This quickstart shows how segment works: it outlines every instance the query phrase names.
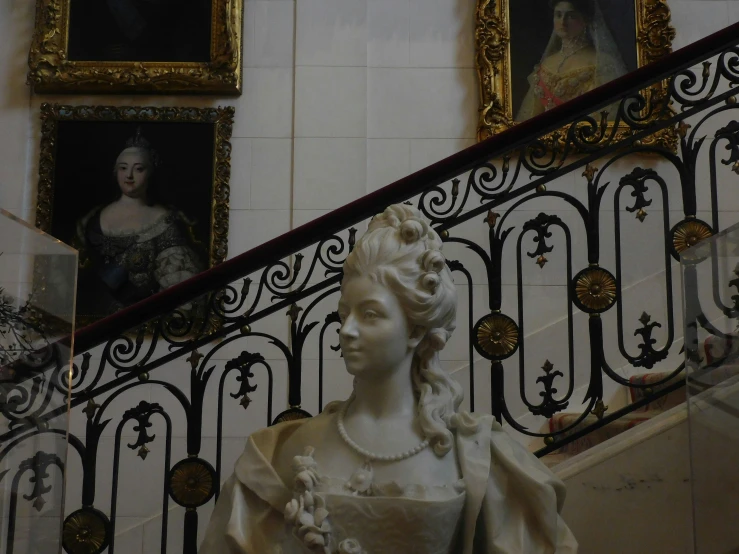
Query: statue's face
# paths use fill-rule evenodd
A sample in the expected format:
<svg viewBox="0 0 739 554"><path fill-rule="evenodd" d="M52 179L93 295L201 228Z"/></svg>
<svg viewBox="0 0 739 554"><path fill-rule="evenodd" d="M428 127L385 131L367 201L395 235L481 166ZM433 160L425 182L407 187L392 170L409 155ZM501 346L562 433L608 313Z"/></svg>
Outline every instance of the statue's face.
<svg viewBox="0 0 739 554"><path fill-rule="evenodd" d="M375 377L380 378L402 366L404 361L411 358L419 341L416 337L396 296L384 286L376 283L367 277L354 277L344 282L338 311L341 320L340 343L347 371L352 375L370 379Z"/></svg>
<svg viewBox="0 0 739 554"><path fill-rule="evenodd" d="M147 153L143 150L139 148L125 148L118 157L116 164L116 176L117 182L123 195L133 198L138 198L145 197L149 181L152 171L151 162Z"/></svg>
<svg viewBox="0 0 739 554"><path fill-rule="evenodd" d="M554 16L553 21L555 33L561 38L575 38L581 35L584 31L587 25L586 19L581 12L577 10L573 4L569 2L563 1L556 4L554 8Z"/></svg>

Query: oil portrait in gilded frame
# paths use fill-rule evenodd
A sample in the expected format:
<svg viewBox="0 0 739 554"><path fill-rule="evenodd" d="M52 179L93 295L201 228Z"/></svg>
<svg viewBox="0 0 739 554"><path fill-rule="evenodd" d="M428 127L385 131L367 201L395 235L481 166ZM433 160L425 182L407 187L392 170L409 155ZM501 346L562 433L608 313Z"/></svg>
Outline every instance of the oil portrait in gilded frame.
<svg viewBox="0 0 739 554"><path fill-rule="evenodd" d="M234 108L183 108L72 106L44 103L41 108L42 134L40 153L36 226L79 250L79 268L77 290L77 327L87 325L222 262L227 254L231 137Z"/></svg>
<svg viewBox="0 0 739 554"><path fill-rule="evenodd" d="M476 59L480 88L480 114L477 133L478 140L483 140L662 57L670 53L675 32L670 23L670 11L665 0L478 0L476 15ZM667 129L648 138L659 146L674 148L674 130ZM654 102L666 94L665 83L657 83L644 93ZM613 130L615 107L606 108L609 132Z"/></svg>
<svg viewBox="0 0 739 554"><path fill-rule="evenodd" d="M36 0L36 18L34 35L29 55L28 83L39 93L165 93L240 94L242 82L242 40L243 0Z"/></svg>

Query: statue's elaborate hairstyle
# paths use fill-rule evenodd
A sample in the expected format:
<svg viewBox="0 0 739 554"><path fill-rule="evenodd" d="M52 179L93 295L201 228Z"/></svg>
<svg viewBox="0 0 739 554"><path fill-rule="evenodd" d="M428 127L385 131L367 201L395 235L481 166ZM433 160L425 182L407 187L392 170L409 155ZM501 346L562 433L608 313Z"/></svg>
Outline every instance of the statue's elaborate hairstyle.
<svg viewBox="0 0 739 554"><path fill-rule="evenodd" d="M438 352L445 346L455 327L457 296L456 288L441 251L442 241L419 211L410 205L398 204L389 207L370 222L368 230L359 240L344 264L344 282L354 277L365 276L386 287L395 294L404 310L410 326L420 326L426 329L425 335L417 347L412 364L412 380L418 404L418 417L423 434L429 439L437 455L444 455L452 449L453 436L450 430L450 421L464 398L461 387L441 366Z"/></svg>

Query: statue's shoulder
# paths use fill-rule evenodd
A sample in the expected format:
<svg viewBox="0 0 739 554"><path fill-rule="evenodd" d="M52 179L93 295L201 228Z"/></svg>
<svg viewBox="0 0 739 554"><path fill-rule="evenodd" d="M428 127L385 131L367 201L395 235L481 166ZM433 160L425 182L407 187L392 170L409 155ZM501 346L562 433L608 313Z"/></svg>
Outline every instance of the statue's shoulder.
<svg viewBox="0 0 739 554"><path fill-rule="evenodd" d="M502 431L502 427L491 414L476 412L459 411L450 417L450 427L457 435L466 436L476 435L480 433L494 433Z"/></svg>
<svg viewBox="0 0 739 554"><path fill-rule="evenodd" d="M283 450L289 450L292 456L301 455L306 446L319 447L325 436L335 425L335 418L342 403L340 402L332 402L326 406L322 412L316 416L300 420L292 433L286 439L283 444Z"/></svg>
<svg viewBox="0 0 739 554"><path fill-rule="evenodd" d="M269 432L278 434L278 438L275 442L276 446L273 459L273 466L286 483L293 478L292 462L295 456L303 455L307 446L320 449L326 440L325 436L332 431L335 425L335 418L342 402L332 402L326 406L322 412L316 416L299 420L281 423L257 433Z"/></svg>
<svg viewBox="0 0 739 554"><path fill-rule="evenodd" d="M458 412L450 418L450 427L456 435L457 445L461 455L467 453L473 456L481 455L487 457L487 451L493 452L493 458L498 458L501 451L510 452L517 452L521 447L517 442L501 425L491 414L483 413Z"/></svg>

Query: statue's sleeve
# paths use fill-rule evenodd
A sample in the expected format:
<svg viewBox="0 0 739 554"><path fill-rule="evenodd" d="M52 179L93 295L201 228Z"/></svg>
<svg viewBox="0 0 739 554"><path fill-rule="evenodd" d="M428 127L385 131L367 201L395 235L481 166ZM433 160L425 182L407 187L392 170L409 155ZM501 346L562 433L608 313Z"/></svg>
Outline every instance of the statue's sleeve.
<svg viewBox="0 0 739 554"><path fill-rule="evenodd" d="M239 519L246 520L246 515L248 508L243 484L239 482L235 475L232 475L224 484L212 515L203 541L199 550L199 554L248 554L247 543L244 526L238 524Z"/></svg>
<svg viewBox="0 0 739 554"><path fill-rule="evenodd" d="M565 499L565 485L542 462L506 433L497 423L493 423L490 437L491 459L489 476L476 531L474 554L577 554L577 542L560 515Z"/></svg>
<svg viewBox="0 0 739 554"><path fill-rule="evenodd" d="M285 532L284 516L247 486L234 474L224 484L208 525L203 541L198 552L200 554L280 554L284 553L283 544L288 538Z"/></svg>
<svg viewBox="0 0 739 554"><path fill-rule="evenodd" d="M285 543L293 540L287 532L283 511L286 504L292 497L291 493L282 482L271 464L271 455L280 439L280 425L257 432L248 439L244 452L236 463L234 474L224 483L198 554L282 554L286 552ZM282 429L294 427L296 425L282 424Z"/></svg>

